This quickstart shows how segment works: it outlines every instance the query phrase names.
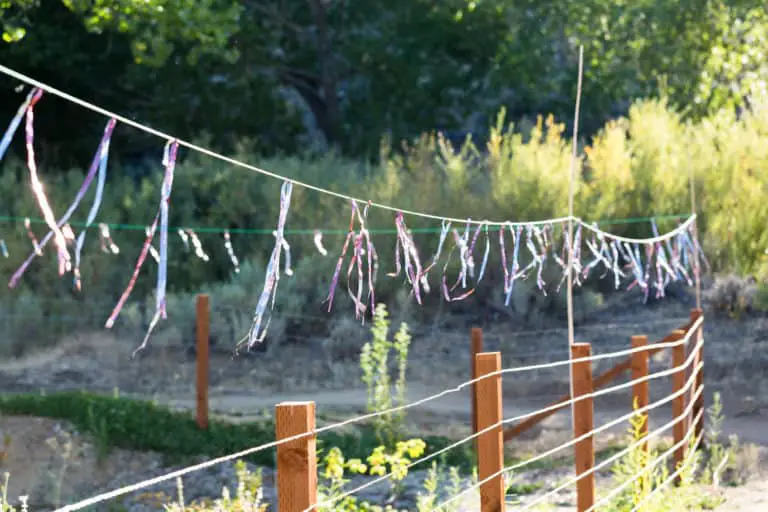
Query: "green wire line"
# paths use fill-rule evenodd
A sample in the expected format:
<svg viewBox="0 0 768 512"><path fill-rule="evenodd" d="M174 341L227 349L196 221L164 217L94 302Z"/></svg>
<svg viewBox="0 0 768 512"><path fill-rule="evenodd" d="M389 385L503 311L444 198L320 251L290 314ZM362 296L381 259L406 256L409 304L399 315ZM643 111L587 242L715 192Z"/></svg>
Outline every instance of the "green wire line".
<svg viewBox="0 0 768 512"><path fill-rule="evenodd" d="M223 233L228 230L230 234L259 235L269 235L273 234L273 229L237 228L230 229L211 227L175 227L169 226L169 230L190 229L197 233ZM690 214L678 214L647 217L638 217L619 219L607 219L595 221L600 225L618 225L644 223L653 220L674 220L687 218ZM330 235L346 235L349 231L340 229L285 229L285 235L312 235L319 231L323 234ZM111 231L145 231L147 226L136 224L105 223ZM432 228L411 228L412 233L430 234L442 232L440 227ZM396 235L398 230L391 228L389 229L369 229L370 234L391 235ZM9 216L0 216L0 222L23 222L27 217ZM81 222L71 222L71 227L85 228L87 223ZM36 224L46 224L45 220L37 218L30 218L30 222ZM490 226L489 231L498 231L500 226ZM96 229L99 223L94 223L91 228Z"/></svg>

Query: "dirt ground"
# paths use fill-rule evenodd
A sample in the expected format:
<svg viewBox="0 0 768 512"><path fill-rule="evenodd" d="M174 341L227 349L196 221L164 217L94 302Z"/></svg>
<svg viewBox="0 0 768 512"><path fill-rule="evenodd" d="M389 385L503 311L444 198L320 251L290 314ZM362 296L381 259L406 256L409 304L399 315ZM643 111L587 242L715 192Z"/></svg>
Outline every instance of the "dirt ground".
<svg viewBox="0 0 768 512"><path fill-rule="evenodd" d="M277 402L292 400L315 400L321 425L364 411L366 397L354 358L360 343L342 351L321 342L314 346L303 343L285 344L272 353L234 358L226 352L212 352L210 401L212 413L236 422L269 413ZM130 357L136 340L119 339L102 332L78 335L45 352L0 362L0 388L7 392L74 389L110 392L117 387L122 394L155 399L178 409L194 408L194 355L181 346L148 350L135 360ZM752 478L744 486L724 489L728 501L723 510L768 510L768 463L765 455L768 445L768 319L755 317L737 321L708 315L705 324L705 379L708 403L714 390L721 391L725 410L724 435L737 434L742 442L759 446L751 468ZM97 465L98 451L88 438L73 433L67 425L48 419L1 417L0 430L7 440L1 470L11 472L11 497L30 492L44 503L55 504L105 490L115 480L140 481L149 468L160 468L164 462L158 455L115 451ZM467 329L429 329L414 337L409 366L409 400L415 400L463 383L469 376L469 345ZM627 348L630 335L647 334L652 342L687 321L688 307L674 303L664 308L624 308L622 315L606 307L577 328L577 339L591 341L596 354ZM485 350L501 350L504 369L567 359L566 333L560 326L526 331L498 322L484 330ZM568 366L504 376L504 416L509 419L543 407L567 389ZM469 433L469 392L464 388L410 410L409 423L414 430L438 433L458 438ZM570 414L566 409L510 445L524 455L548 449L570 438ZM595 426L630 412L629 393L618 393L608 399L596 401ZM672 419L671 409L662 406L651 415L651 429ZM610 444L625 433L626 424L598 437L598 444ZM664 379L652 386L652 400L668 394L670 383ZM669 360L661 356L652 363L652 370L669 367ZM65 443L70 443L69 457L61 457ZM609 366L613 361L596 364L596 372Z"/></svg>

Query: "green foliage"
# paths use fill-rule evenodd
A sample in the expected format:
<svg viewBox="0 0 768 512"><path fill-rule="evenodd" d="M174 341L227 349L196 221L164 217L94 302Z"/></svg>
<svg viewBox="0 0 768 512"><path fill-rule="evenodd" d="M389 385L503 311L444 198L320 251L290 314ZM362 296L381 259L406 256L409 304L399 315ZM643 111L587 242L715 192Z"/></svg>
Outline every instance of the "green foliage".
<svg viewBox="0 0 768 512"><path fill-rule="evenodd" d="M437 505L438 491L443 487L445 496L454 496L462 491L462 483L461 476L457 468L453 467L449 468L447 477L439 467L436 462L433 462L422 485L424 492L419 493L416 500L416 508L418 512L429 512L435 509ZM458 509L458 503L452 502L441 508L447 512L456 512Z"/></svg>
<svg viewBox="0 0 768 512"><path fill-rule="evenodd" d="M640 217L690 211L688 178L693 175L697 192L700 236L714 271L756 275L763 283L768 272L768 233L763 226L768 214L768 175L758 171L768 164L768 103L756 103L738 118L725 114L712 115L697 122L687 121L664 100L633 103L628 116L608 123L584 149L577 178L576 213L588 220ZM548 115L527 126L509 124L501 111L485 149L469 140L457 150L440 135L427 136L397 153L384 150L381 164L367 164L333 155L259 159L256 152L245 144L234 156L297 179L398 206L460 217L531 220L566 214L569 148L563 125ZM233 346L249 325L264 270L264 259L275 243L271 234L278 211L279 183L190 154L179 163L170 212L172 226L262 228L263 234L232 235L234 248L243 264L241 273L234 275L220 234L200 232L203 245L212 258L207 264L184 250L178 237L170 237L168 320L159 326L156 339L191 340L194 325L193 292L208 291L213 299L212 332L222 345ZM159 200L160 172L137 182L115 164L98 220L133 224L131 229L112 232L122 252L117 256L100 253L96 231L89 233L83 255L83 293L73 294L70 279L56 276L52 250L34 261L17 289L0 288L0 311L9 341L2 349L12 353L61 339L74 332L101 329L127 281L144 239L143 226L149 223ZM340 201L298 187L294 192L287 228L309 230L304 234L288 234L295 263L295 276L281 278L269 340L332 329L326 322L284 319L290 314L324 316L320 304L327 295L335 259L347 229ZM39 215L28 184L28 170L11 159L0 176L0 199L5 213L20 218ZM117 327L140 337L152 308L156 267L148 264L140 275L130 303L117 322ZM41 176L55 211L62 211L76 193L83 175L77 170L58 175L41 166ZM31 252L30 244L20 220L3 226L10 257L0 259L0 272L9 276ZM515 297L516 311L560 309L564 293L528 293L522 282ZM497 251L493 251L484 282L468 302L497 300L500 273ZM435 250L438 236L418 232L425 228L440 229L433 221L415 218L407 220L422 254ZM377 300L393 304L402 282L383 276L391 267L379 273ZM331 257L318 256L312 240L312 228L338 230L323 237ZM619 224L606 228L623 235L648 236L648 224ZM373 209L368 223L371 229L393 227L391 214ZM394 236L373 235L379 254L393 254ZM599 302L599 296L584 288L576 301L587 311ZM435 293L413 315L429 315L440 300ZM349 298L338 293L334 308L346 315ZM74 216L75 225L84 220L86 207ZM672 221L660 221L660 230L675 227ZM45 228L37 223L32 227L41 239ZM350 341L345 352L357 352L357 346ZM93 199L91 190L82 203Z"/></svg>
<svg viewBox="0 0 768 512"><path fill-rule="evenodd" d="M159 65L168 60L178 42L192 45L188 57L193 64L200 55L209 52L220 53L231 61L237 59L237 52L227 48L229 39L238 28L238 19L241 9L237 2L213 1L188 2L181 0L109 0L60 0L66 7L81 17L84 27L90 32L99 34L107 30L128 34L133 38L132 47L136 61ZM42 7L40 0L4 0L0 5L0 13L4 27L3 40L9 43L21 41L27 32L23 24L29 24L30 10Z"/></svg>
<svg viewBox="0 0 768 512"><path fill-rule="evenodd" d="M723 501L717 496L702 492L700 484L710 485L725 468L726 464L733 460L733 446L726 448L719 444L718 436L722 418L721 414L722 408L717 392L714 405L709 410L709 430L707 434L706 454L699 450L694 436L689 439L685 460L676 468L679 481L676 485L667 484L662 490L658 488L672 476L664 463L652 465L663 448L646 450L641 442L648 414L637 414L630 422L629 434L633 447L625 457L614 465L613 469L615 482L617 486L633 480L608 506L605 510L612 512L628 512L642 503L642 510L650 512L674 512L680 510L710 510L720 505ZM702 459L706 455L706 462L702 465Z"/></svg>
<svg viewBox="0 0 768 512"><path fill-rule="evenodd" d="M417 512L431 512L437 504L437 493L440 482L440 473L436 462L433 462L428 472L423 484L424 493L420 492L417 497L416 504L416 508Z"/></svg>
<svg viewBox="0 0 768 512"><path fill-rule="evenodd" d="M612 469L616 483L620 485L640 474L626 490L614 499L611 510L621 511L631 510L639 504L647 499L653 488L663 482L666 477L664 470L660 473L657 465L654 469L648 467L653 458L648 450L641 444L630 450L623 460L616 463ZM630 438L633 443L642 439L648 418L647 414L637 414L630 421Z"/></svg>
<svg viewBox="0 0 768 512"><path fill-rule="evenodd" d="M768 282L763 282L758 285L756 294L755 299L754 305L756 309L764 312L768 311Z"/></svg>
<svg viewBox="0 0 768 512"><path fill-rule="evenodd" d="M3 480L0 484L0 512L17 512L17 509L10 504L8 500L8 486L10 475L7 471L2 476Z"/></svg>
<svg viewBox="0 0 768 512"><path fill-rule="evenodd" d="M260 468L254 472L250 471L242 460L238 460L235 465L237 480L237 486L234 498L231 494L228 487L223 487L221 497L214 500L204 500L186 505L183 493L183 484L181 478L178 479L178 502L163 505L165 512L207 512L265 512L269 506L262 502L262 488L263 480Z"/></svg>
<svg viewBox="0 0 768 512"><path fill-rule="evenodd" d="M391 473L390 481L394 483L394 491L395 497L399 492L398 484L408 475L408 467L412 460L421 457L427 444L422 439L411 439L407 441L397 442L395 449L389 452L384 446L377 446L366 459L367 465L359 459L345 459L343 452L338 447L333 447L323 459L324 467L322 474L323 478L318 486L318 502L334 501L332 505L318 507L319 511L326 512L341 510L349 512L365 511L378 512L395 510L389 505L383 507L365 502L360 502L355 496L347 496L342 499L344 485L349 482L345 475L347 470L352 474L379 476Z"/></svg>
<svg viewBox="0 0 768 512"><path fill-rule="evenodd" d="M218 142L232 148L231 132L258 140L263 149L290 151L303 148L337 147L350 154L372 157L383 134L396 144L431 129L476 132L504 105L515 119L532 118L545 111L570 119L575 88L577 46L586 45L583 125L590 134L612 116L626 111L632 98L666 95L675 107L694 117L749 104L751 95L765 92L768 69L765 63L768 21L762 1L678 0L560 2L551 0L448 0L437 3L426 0L284 1L185 0L2 0L0 18L9 52L4 64L56 78L94 99L183 135L215 134ZM63 130L54 136L60 152L71 153L71 135ZM135 134L130 141L146 148L146 141ZM74 126L80 139L87 133Z"/></svg>
<svg viewBox="0 0 768 512"><path fill-rule="evenodd" d="M216 457L236 452L274 440L274 423L270 420L233 424L212 419L207 430L199 430L193 416L187 413L173 411L152 402L113 396L106 396L82 392L62 392L47 395L29 394L0 394L0 413L54 418L71 422L80 432L94 436L99 444L104 443L111 447L143 451L153 451L175 459L202 456ZM363 424L354 432L324 432L318 436L318 447L337 447L351 458L367 458L379 444L372 425ZM452 465L469 470L473 459L472 451L468 448L455 450L440 459L441 463ZM452 440L439 436L426 436L411 443L426 443L422 449L425 454L433 453L451 444ZM274 467L273 452L266 450L248 456L245 460L262 466ZM406 455L417 446L408 443L404 447L395 446L392 451L403 450Z"/></svg>
<svg viewBox="0 0 768 512"><path fill-rule="evenodd" d="M723 476L727 471L735 466L736 458L738 451L738 437L732 437L728 446L723 445L720 438L722 434L723 410L720 393L716 392L713 396L713 402L707 412L708 416L706 439L707 457L702 476L704 482L718 487L723 480Z"/></svg>
<svg viewBox="0 0 768 512"><path fill-rule="evenodd" d="M389 321L386 307L383 303L379 303L375 312L371 330L372 340L365 343L360 354L361 379L366 386L368 395L367 408L368 412L377 413L406 404L406 378L408 349L411 341L407 325L403 323L395 336L394 342L388 340ZM401 434L406 412L403 410L378 416L373 420L379 442L387 446L393 446L396 439ZM398 374L393 393L388 361L390 353L393 349L397 360Z"/></svg>
<svg viewBox="0 0 768 512"><path fill-rule="evenodd" d="M760 309L758 302L758 298L759 288L751 277L743 278L736 275L717 276L713 285L706 293L705 297L715 311L737 318L755 309Z"/></svg>
<svg viewBox="0 0 768 512"><path fill-rule="evenodd" d="M190 414L174 412L150 402L75 392L64 392L44 396L33 394L3 395L0 399L0 409L5 414L29 415L69 420L80 432L91 434L102 443L113 447L156 452L177 457L185 457L201 455L221 456L274 440L274 426L267 421L236 425L213 421L207 431L200 430ZM273 455L266 451L255 454L250 460L256 463L269 466L273 465Z"/></svg>

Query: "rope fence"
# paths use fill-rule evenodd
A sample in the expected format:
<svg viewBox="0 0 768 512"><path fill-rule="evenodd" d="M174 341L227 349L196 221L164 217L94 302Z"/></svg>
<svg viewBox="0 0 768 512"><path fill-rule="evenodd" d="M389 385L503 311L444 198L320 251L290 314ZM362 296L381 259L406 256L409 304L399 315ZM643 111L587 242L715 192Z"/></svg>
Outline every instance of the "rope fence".
<svg viewBox="0 0 768 512"><path fill-rule="evenodd" d="M278 483L285 472L290 472L292 481L296 479L296 474L312 473L296 468L296 461L291 462L291 468L281 467L281 451L307 451L308 457L315 461L314 440L318 434L410 409L471 387L475 394L480 387L476 384L492 379L501 387L501 376L569 365L588 364L597 361L644 353L645 358L651 352L669 348L688 355L681 360L676 360L673 367L644 375L616 385L571 396L564 404L560 402L529 412L486 424L467 436L408 464L409 469L434 459L468 442L498 438L498 443L503 443L501 433L503 426L528 419L578 403L587 403L590 411L595 398L631 388L636 391L638 385L666 377L689 373L688 377L671 393L656 401L638 408L544 452L511 466L503 467L486 475L479 481L439 504L434 510L439 510L476 489L483 491L484 485L498 480L508 473L582 443L639 415L646 415L651 411L671 402L676 404L685 399L687 406L675 411L674 419L597 465L591 464L587 470L542 496L528 506L534 506L566 488L585 479L593 478L595 473L628 453L642 443L681 423L701 424L703 410L699 405L704 390L700 380L703 369L701 358L704 340L700 334L704 316L698 315L685 331L677 330L678 338L619 351L545 363L488 371L452 387L411 402L384 410L357 416L318 428L314 428L314 402L294 402L279 404L278 410L292 410L288 417L311 415L310 428L304 429L286 424L285 415L277 415L277 440L197 464L100 494L58 509L63 512L79 510L165 482L183 477L187 474L273 448L278 448ZM389 479L394 475L390 472L373 479L318 504L316 488L306 493L306 502L298 506L293 498L287 512L305 512L331 506L336 502ZM674 452L697 430L686 428L685 437L677 439L669 454ZM287 490L278 484L278 499L281 503ZM578 511L591 510L603 501L599 501L590 508ZM477 403L482 403L482 396L476 395ZM501 418L501 405L499 396L499 418ZM286 430L297 432L286 436ZM316 462L312 462L314 469L316 475Z"/></svg>
<svg viewBox="0 0 768 512"><path fill-rule="evenodd" d="M514 465L505 468L501 471L493 474L478 482L438 506L436 511L449 504L468 492L478 488L483 484L505 473L511 472L550 456L566 448L572 447L581 441L621 424L640 414L645 414L682 396L691 389L694 384L699 371L704 365L700 363L695 372L689 379L685 387L652 404L637 409L605 424L581 436L557 446L547 451ZM623 450L598 466L590 470L589 474L628 453L640 442ZM576 482L588 474L583 474L550 493L554 494ZM544 411L540 410L533 413L506 420L501 423L508 423L532 416ZM599 395L594 393L589 395L583 395L565 405L570 405L579 401L594 397ZM679 415L677 420L669 423L657 431L656 435L672 426L682 419L683 415ZM604 390L599 394L604 394L628 387L626 384ZM664 372L664 375L655 375L656 379L680 370L675 368L673 372ZM685 368L687 368L695 358L690 358ZM641 381L640 380L628 382L633 385ZM646 440L654 435L642 437ZM700 389L696 396L704 390Z"/></svg>

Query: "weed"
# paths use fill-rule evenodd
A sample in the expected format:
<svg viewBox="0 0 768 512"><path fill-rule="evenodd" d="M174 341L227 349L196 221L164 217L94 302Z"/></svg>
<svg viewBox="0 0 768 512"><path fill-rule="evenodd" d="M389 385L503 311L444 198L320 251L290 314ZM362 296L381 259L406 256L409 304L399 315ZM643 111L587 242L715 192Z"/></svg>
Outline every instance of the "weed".
<svg viewBox="0 0 768 512"><path fill-rule="evenodd" d="M367 408L369 412L378 413L406 403L406 380L408 349L411 341L407 325L403 323L395 336L394 342L388 340L389 321L386 306L380 303L375 311L373 325L371 329L372 340L363 345L360 355L360 365L362 372L362 380L367 389ZM379 415L374 420L374 427L380 443L391 447L401 432L405 417L405 410ZM393 349L397 358L398 373L393 396L389 367L389 356Z"/></svg>
<svg viewBox="0 0 768 512"><path fill-rule="evenodd" d="M61 460L61 464L57 471L50 472L51 481L52 501L58 508L62 505L62 496L64 484L64 480L71 463L77 455L75 451L75 445L71 434L65 430L61 430L57 432L58 435L47 439L46 443Z"/></svg>

